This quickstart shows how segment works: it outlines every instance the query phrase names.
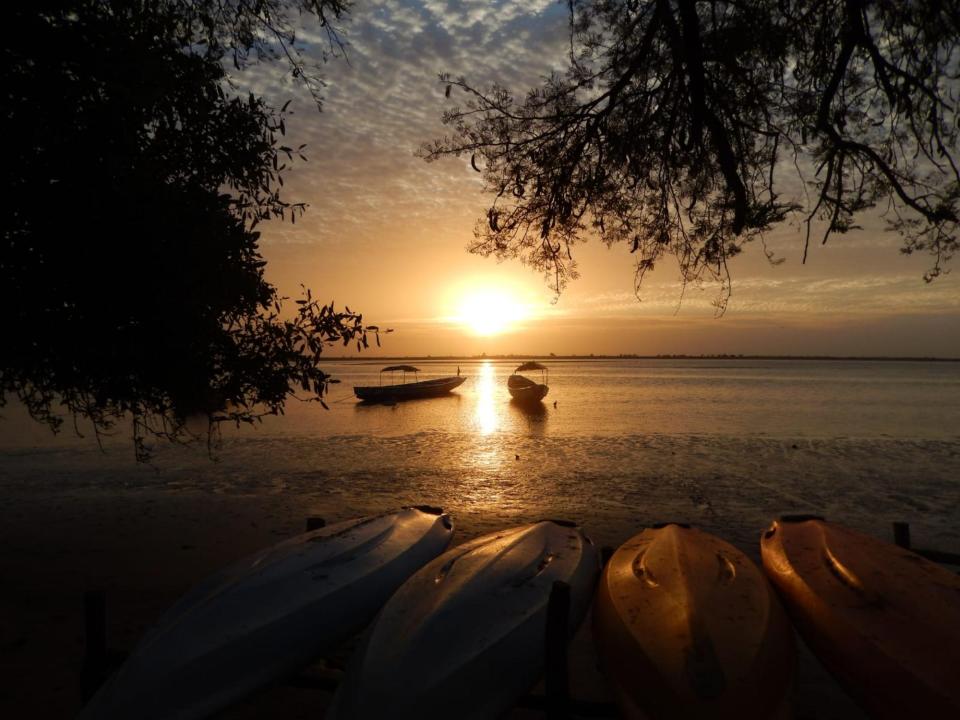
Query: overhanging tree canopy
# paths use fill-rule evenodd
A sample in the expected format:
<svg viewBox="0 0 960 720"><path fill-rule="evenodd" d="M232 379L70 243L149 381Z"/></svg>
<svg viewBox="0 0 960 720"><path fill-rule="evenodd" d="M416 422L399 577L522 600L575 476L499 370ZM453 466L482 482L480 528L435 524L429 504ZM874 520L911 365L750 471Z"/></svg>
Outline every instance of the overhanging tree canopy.
<svg viewBox="0 0 960 720"><path fill-rule="evenodd" d="M902 252L926 251L933 257L927 281L939 275L957 247L960 183L957 160L960 6L956 1L829 0L570 0L571 45L568 69L517 101L499 85L484 89L444 75L448 98L455 87L467 94L465 103L443 114L453 133L420 149L425 159L467 155L494 199L486 217L477 226L471 251L500 258L518 257L545 272L557 293L576 272L572 247L592 231L608 244L625 244L636 257L636 286L666 253L676 256L684 283L711 277L721 281L720 311L729 295L728 260L774 225L792 218L806 224L807 236L822 224L822 240L853 228L857 214L874 207L903 238Z"/></svg>
<svg viewBox="0 0 960 720"><path fill-rule="evenodd" d="M298 55L289 12L304 10L316 14L332 34L326 16L338 17L347 4L338 0L257 0L241 3L206 0L41 2L10 7L2 56L4 106L0 126L9 148L1 171L6 210L0 221L0 304L4 337L0 360L0 405L9 394L21 399L34 417L58 429L61 403L76 416L89 418L99 433L123 417L132 419L138 457L146 455L145 436L186 437L185 420L192 415L246 422L280 411L295 388L319 400L329 379L317 362L325 344L368 343L361 315L317 302L307 293L293 317L283 319L277 290L265 280L255 224L272 217L293 221L305 208L281 198L282 172L303 150L283 146L285 113L254 94L237 93L225 68L276 56L319 98L319 77Z"/></svg>

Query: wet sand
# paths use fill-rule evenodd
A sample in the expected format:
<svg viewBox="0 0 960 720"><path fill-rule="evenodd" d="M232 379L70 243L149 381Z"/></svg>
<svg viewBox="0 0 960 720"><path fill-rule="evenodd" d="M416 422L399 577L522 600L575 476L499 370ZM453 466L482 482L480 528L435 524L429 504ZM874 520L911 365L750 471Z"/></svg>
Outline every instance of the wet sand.
<svg viewBox="0 0 960 720"><path fill-rule="evenodd" d="M0 718L70 718L80 709L80 675L84 650L83 593L91 589L106 593L108 612L108 643L115 648L129 651L152 622L189 587L217 569L260 548L302 531L308 516L324 516L332 521L350 516L288 495L259 496L155 491L140 488L107 494L84 490L48 492L8 493L0 507L0 570L4 591L0 596L0 670L6 680L0 693ZM278 684L221 713L222 720L266 717L317 718L331 698L329 691ZM859 718L861 714L808 653L802 650L793 705L798 718ZM587 621L573 642L571 653L571 691L579 699L603 702L611 699L598 671ZM467 523L458 526L456 543L479 533ZM515 719L542 717L541 711L517 709L508 716ZM346 658L333 658L334 666Z"/></svg>

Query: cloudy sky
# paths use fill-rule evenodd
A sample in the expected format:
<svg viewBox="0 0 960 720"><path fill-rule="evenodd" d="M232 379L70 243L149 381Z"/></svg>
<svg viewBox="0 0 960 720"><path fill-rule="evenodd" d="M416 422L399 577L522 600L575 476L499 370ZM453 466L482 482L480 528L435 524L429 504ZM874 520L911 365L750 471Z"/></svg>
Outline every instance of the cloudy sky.
<svg viewBox="0 0 960 720"><path fill-rule="evenodd" d="M503 353L533 354L701 353L960 356L960 273L953 272L928 285L921 280L929 259L899 254L899 238L879 232L880 221L864 218L866 230L832 238L827 246L812 248L806 264L801 264L804 240L799 228L786 226L769 235L768 246L784 263L770 266L760 247L751 247L733 262L733 294L726 315L715 319L712 304L718 287L687 288L683 295L674 263L667 258L634 296L632 258L626 249L590 242L583 246L578 259L581 276L556 301L540 275L516 262L502 263L470 255L465 248L485 207L477 176L464 160L450 159L428 164L414 156L419 145L445 132L439 117L450 102L436 76L445 71L482 85L495 81L520 94L563 63L568 40L565 4L546 0L357 0L344 29L348 57L328 63L325 111L318 115L304 92L286 83L281 66L259 66L252 77L258 88L281 101L293 97L288 139L308 144L308 161L286 175L287 199L308 202L308 214L295 225L275 223L264 227L263 242L269 277L287 295L297 295L300 284L363 313L368 322L394 328L380 353L388 355ZM314 37L315 28L305 28L304 39Z"/></svg>

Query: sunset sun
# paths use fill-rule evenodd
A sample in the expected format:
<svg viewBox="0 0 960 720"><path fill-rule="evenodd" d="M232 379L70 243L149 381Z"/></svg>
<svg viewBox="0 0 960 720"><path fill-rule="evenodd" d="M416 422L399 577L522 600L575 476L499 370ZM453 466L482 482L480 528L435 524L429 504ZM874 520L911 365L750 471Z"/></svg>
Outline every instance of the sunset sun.
<svg viewBox="0 0 960 720"><path fill-rule="evenodd" d="M471 291L463 296L459 303L457 320L468 328L473 334L481 336L492 336L511 330L514 325L529 315L527 307L508 291L497 289L480 289Z"/></svg>

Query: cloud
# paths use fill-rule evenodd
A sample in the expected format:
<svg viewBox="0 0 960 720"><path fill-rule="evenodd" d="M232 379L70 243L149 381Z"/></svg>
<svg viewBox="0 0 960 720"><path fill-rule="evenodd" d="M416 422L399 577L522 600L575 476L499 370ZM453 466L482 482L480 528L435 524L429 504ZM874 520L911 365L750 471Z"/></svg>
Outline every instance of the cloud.
<svg viewBox="0 0 960 720"><path fill-rule="evenodd" d="M296 227L267 226L263 242L337 243L348 237L351 243L390 242L383 229L429 223L434 231L455 227L469 231L483 204L478 177L467 170L466 161L451 160L428 164L413 155L420 145L445 133L439 117L459 98L446 99L437 75L442 72L466 76L472 83L484 86L496 82L520 93L563 64L567 39L566 8L549 0L459 1L420 0L416 1L378 0L356 3L342 33L347 42L347 59L332 60L325 68L327 84L323 113L317 114L306 92L292 87L279 65L259 65L245 75L245 82L280 105L293 95L294 117L286 123L291 144L307 143L308 164L299 166L286 176L287 197L311 205L307 215ZM298 35L317 57L326 43L325 33L314 24Z"/></svg>
<svg viewBox="0 0 960 720"><path fill-rule="evenodd" d="M837 276L816 278L805 275L778 277L747 276L735 278L733 282L733 301L728 312L738 315L774 315L784 313L830 313L837 316L902 314L935 312L954 313L960 311L960 296L952 279L926 285L918 275L901 273L860 277ZM666 314L691 317L713 312L718 290L714 287L688 287L682 298L677 284L660 281L644 284L639 298L630 291L601 292L583 297L578 304L577 316L621 315L641 317Z"/></svg>

